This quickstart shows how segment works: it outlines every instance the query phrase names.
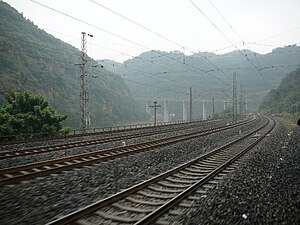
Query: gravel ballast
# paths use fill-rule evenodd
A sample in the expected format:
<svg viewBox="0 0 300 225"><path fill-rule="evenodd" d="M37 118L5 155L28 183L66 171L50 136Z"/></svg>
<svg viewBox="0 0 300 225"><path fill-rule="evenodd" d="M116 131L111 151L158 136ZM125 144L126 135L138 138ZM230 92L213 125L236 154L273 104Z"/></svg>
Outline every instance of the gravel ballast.
<svg viewBox="0 0 300 225"><path fill-rule="evenodd" d="M0 169L27 164L60 158L79 154L88 153L96 151L102 151L106 149L121 147L123 144L123 140L126 145L131 145L140 143L148 141L153 141L159 139L168 138L172 136L186 135L187 134L200 132L211 127L216 127L224 125L229 121L225 120L218 123L214 121L202 122L198 127L192 128L179 129L175 131L171 132L163 132L167 129L171 129L167 127L162 127L162 132L157 134L150 135L139 137L141 136L135 136L137 137L127 139L123 139L116 141L111 142L107 142L99 144L88 145L79 147L75 147L58 151L53 151L42 153L24 156L23 155L20 161L20 157L1 159ZM0 146L0 152L2 151L9 152L15 150L18 146L19 150L24 148L24 143L19 145L11 145L13 146L8 145ZM111 134L111 138L116 135L118 136L132 134L132 133L128 132L117 134L115 133ZM155 127L147 130L155 131L159 131L159 128ZM84 138L80 137L84 140L91 140L92 139L88 136ZM46 142L44 146L50 145L51 141L50 142ZM187 124L183 124L182 127L183 128L189 125ZM255 124L259 123L259 119L253 123ZM66 139L65 143L69 143L69 139ZM25 145L31 145L34 143L26 143ZM35 143L38 145L33 147L37 147L42 143ZM133 135L134 133L138 134L137 131L133 131ZM62 145L63 140L59 140ZM80 138L76 140L80 142Z"/></svg>
<svg viewBox="0 0 300 225"><path fill-rule="evenodd" d="M282 125L278 125L273 133L266 139L262 141L257 149L251 152L243 161L243 165L216 186L216 188L208 193L205 199L196 203L198 206L179 219L173 224L187 224L191 225L206 224L287 224L300 224L300 127L296 127L295 131L289 135L287 131Z"/></svg>
<svg viewBox="0 0 300 225"><path fill-rule="evenodd" d="M152 177L197 157L207 151L233 140L239 136L239 130L245 132L250 129L251 125L246 125L231 130L190 140L166 147L165 147L99 164L98 166L92 166L65 172L63 174L48 176L31 181L23 182L20 184L2 187L0 194L0 202L1 212L0 224L44 224L58 217L90 204ZM266 146L276 147L285 143L285 130L281 127L276 127L276 136L270 136L269 142L264 144ZM179 219L182 221L190 221L182 224L203 224L192 221L196 216L186 216ZM243 223L251 220L242 220Z"/></svg>

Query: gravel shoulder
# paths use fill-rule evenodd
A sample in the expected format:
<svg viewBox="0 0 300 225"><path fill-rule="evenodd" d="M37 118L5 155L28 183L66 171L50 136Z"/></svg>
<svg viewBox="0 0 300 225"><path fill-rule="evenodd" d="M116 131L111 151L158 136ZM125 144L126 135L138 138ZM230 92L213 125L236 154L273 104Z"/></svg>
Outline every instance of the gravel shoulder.
<svg viewBox="0 0 300 225"><path fill-rule="evenodd" d="M183 216L173 223L175 224L187 224L191 225L208 224L287 224L300 224L300 127L296 127L293 133L289 134L286 128L279 122L275 129L269 137L261 142L258 147L247 156L243 161L243 165L216 186L213 190L208 193L206 199L198 202L196 207Z"/></svg>
<svg viewBox="0 0 300 225"><path fill-rule="evenodd" d="M0 224L6 224L15 225L28 224L32 225L39 224L44 224L51 221L57 217L70 213L76 210L120 191L150 178L193 159L199 156L205 152L229 142L240 136L239 131L246 132L257 126L260 126L259 121L254 124L248 124L215 134L205 136L149 151L110 161L94 166L86 167L65 172L61 174L42 177L31 181L23 182L19 184L2 187L0 190Z"/></svg>

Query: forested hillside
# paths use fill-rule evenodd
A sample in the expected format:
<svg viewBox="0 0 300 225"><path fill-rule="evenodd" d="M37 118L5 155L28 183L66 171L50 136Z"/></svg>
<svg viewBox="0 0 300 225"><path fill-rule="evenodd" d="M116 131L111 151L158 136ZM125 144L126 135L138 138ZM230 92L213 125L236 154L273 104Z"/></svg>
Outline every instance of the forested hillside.
<svg viewBox="0 0 300 225"><path fill-rule="evenodd" d="M293 70L300 64L300 46L293 45L280 48L278 48L267 54L259 54L246 50L236 51L220 55L204 52L195 53L191 55L186 55L180 52L175 52L149 51L142 54L123 63L117 63L110 60L98 60L99 63L115 73L122 75L132 92L133 96L138 98L159 99L187 99L190 85L195 92L193 96L199 96L199 99L210 99L213 97L221 101L225 100L230 101L232 94L232 76L235 71L238 75L237 82L243 86L248 104L250 110L257 110L260 102L272 88L277 88L284 75Z"/></svg>
<svg viewBox="0 0 300 225"><path fill-rule="evenodd" d="M261 109L269 113L281 113L300 114L300 67L299 67L294 71L293 71L284 77L282 81L277 89L272 89L264 99L261 105Z"/></svg>
<svg viewBox="0 0 300 225"><path fill-rule="evenodd" d="M77 128L79 124L80 106L79 108L80 84L80 67L74 65L80 63L80 51L72 46L61 41L41 30L30 21L26 19L13 8L6 3L0 1L0 105L4 103L4 94L10 90L23 91L27 91L44 96L57 111L69 115L65 125ZM129 123L141 119L143 114L135 110L134 101L130 95L128 87L120 77L105 69L100 67L93 67L98 63L90 58L87 66L89 83L90 99L91 122L93 127L110 126L125 123Z"/></svg>

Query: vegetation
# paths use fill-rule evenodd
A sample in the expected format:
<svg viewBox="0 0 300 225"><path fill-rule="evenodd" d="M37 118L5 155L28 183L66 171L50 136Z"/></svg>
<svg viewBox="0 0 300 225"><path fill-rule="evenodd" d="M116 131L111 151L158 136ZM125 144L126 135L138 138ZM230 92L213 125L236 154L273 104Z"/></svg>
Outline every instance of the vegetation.
<svg viewBox="0 0 300 225"><path fill-rule="evenodd" d="M285 76L277 89L272 89L264 99L261 104L260 109L270 114L287 114L300 115L300 97L299 99L300 93L300 67Z"/></svg>
<svg viewBox="0 0 300 225"><path fill-rule="evenodd" d="M242 84L245 90L252 91L247 94L248 101L258 101L272 89L277 87L285 74L294 70L299 65L300 51L300 46L287 46L289 47L275 49L273 52L263 55L257 54L248 50L244 52L254 65L260 70L261 74L251 64L247 59L237 52L233 52L222 55L218 55L211 53L197 53L187 56L179 52L170 52L154 51L146 52L132 59L128 60L123 63L117 63L110 60L102 60L98 62L115 73L125 75L125 80L132 91L134 96L145 97L149 96L153 97L160 96L170 97L175 95L182 98L187 95L190 84L203 98L220 97L227 101L225 94L219 94L225 92L231 96L232 84L232 73L238 72L238 83ZM214 67L211 63L215 64L218 68ZM142 86L140 83L147 84Z"/></svg>
<svg viewBox="0 0 300 225"><path fill-rule="evenodd" d="M246 92L246 99L249 111L257 111L262 98L273 88L277 88L285 74L290 72L297 68L300 63L300 46L293 45L275 49L271 53L265 54L259 54L246 50L241 50L247 57L242 56L239 52L232 52L221 55L201 52L190 55L185 55L179 52L171 52L153 51L145 52L138 56L123 63L117 63L110 60L100 60L99 63L115 73L123 76L134 97L152 100L167 99L172 100L188 100L189 87L192 86L194 92L193 96L199 96L197 99L211 100L213 96L217 100L215 106L216 112L223 111L223 100L230 102L232 94L232 75L235 71L238 75L237 82L241 84ZM182 104L175 110L169 111L177 115L176 120L180 120L182 112ZM196 103L192 106L198 107L193 110L194 114L202 110L199 103ZM144 107L145 99L138 102ZM249 61L249 60L255 65L253 66ZM209 108L211 103L207 103ZM196 114L193 118L197 118Z"/></svg>
<svg viewBox="0 0 300 225"><path fill-rule="evenodd" d="M233 117L233 113L232 108L229 108L219 113L217 113L213 114L213 118L231 118Z"/></svg>
<svg viewBox="0 0 300 225"><path fill-rule="evenodd" d="M68 118L64 121L64 125L77 129L79 127L80 109L80 67L73 65L80 63L80 58L81 52L77 49L57 39L40 29L7 4L0 1L0 105L5 103L5 93L11 90L22 92L27 91L43 96L59 113L68 114ZM135 103L129 92L128 87L119 76L101 67L94 67L98 63L91 59L88 59L87 68L88 74L90 101L90 114L92 127L98 127L119 125L125 123L132 123L137 120L142 120L145 114L135 109Z"/></svg>
<svg viewBox="0 0 300 225"><path fill-rule="evenodd" d="M12 91L6 94L6 104L2 107L0 107L0 136L15 136L25 134L34 134L38 133L42 136L49 136L60 133L67 134L69 129L63 128L62 122L67 118L67 115L61 115L51 108L46 100L41 96L36 95L25 92L14 92Z"/></svg>
<svg viewBox="0 0 300 225"><path fill-rule="evenodd" d="M280 119L283 125L287 128L288 132L290 132L294 130L296 126L296 124L290 120L286 118L282 118Z"/></svg>

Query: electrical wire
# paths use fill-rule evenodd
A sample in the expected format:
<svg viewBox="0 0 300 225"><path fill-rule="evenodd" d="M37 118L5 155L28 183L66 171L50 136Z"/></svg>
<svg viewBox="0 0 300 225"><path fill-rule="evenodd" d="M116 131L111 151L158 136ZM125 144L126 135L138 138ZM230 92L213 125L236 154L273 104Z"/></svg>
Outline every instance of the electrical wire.
<svg viewBox="0 0 300 225"><path fill-rule="evenodd" d="M219 14L222 18L233 31L235 34L240 40L243 44L243 45L247 45L246 46L249 50L250 48L248 45L243 39L237 32L229 22L220 11L213 3L211 0L209 0L209 1L213 7ZM253 54L256 61L256 62L260 68L259 69L260 72L262 67L261 65L257 57L256 58L256 53ZM244 50L244 54L249 60L248 56L249 55L245 53L245 52ZM271 65L266 65L269 66ZM264 79L263 76L262 78Z"/></svg>
<svg viewBox="0 0 300 225"><path fill-rule="evenodd" d="M131 43L143 48L150 50L150 49L136 42L132 41L117 34L115 34L111 32L101 28L97 26L87 22L75 17L68 14L60 11L58 10L41 3L34 0L29 0L32 2L48 9L55 12L70 18L79 22L87 25L101 31L116 37Z"/></svg>
<svg viewBox="0 0 300 225"><path fill-rule="evenodd" d="M117 12L93 0L88 0L91 2L103 8L120 17L132 23L133 23L138 26L154 34L163 39L167 40L167 41L172 43L182 48L184 48L184 47L176 42L173 41L168 38L167 38L160 34L144 26L139 23L136 22L131 19L128 19L130 18L124 16Z"/></svg>
<svg viewBox="0 0 300 225"><path fill-rule="evenodd" d="M59 11L44 5L33 0L30 0L33 2L60 13L71 18L84 23L93 27L97 27L93 25L74 17ZM162 38L171 42L179 46L184 47L178 44L179 43L174 43L174 42L157 33L139 24L134 21L131 20L127 18L124 19L126 19L153 33L153 32L159 36L162 36ZM122 38L122 39L130 42L134 44L138 44L127 39L125 39L118 35L112 34L112 33L108 31L108 33L120 38ZM219 70L217 66L213 66L218 70L214 70L206 71L201 70L202 73L206 73L216 71L224 71L220 69ZM201 71L197 68L192 66L193 69L200 72ZM138 45L138 46L143 47L148 49L150 49L146 47L139 44ZM173 60L175 60L171 57L168 57ZM99 29L103 31L103 29L99 28ZM185 62L184 64L187 65L187 64ZM120 54L124 54L126 53L122 53ZM95 4L95 1L91 1L94 2ZM115 13L117 12L112 11ZM103 7L102 4L101 7ZM188 65L189 66L191 66L192 65ZM121 16L123 15L118 15ZM180 63L182 63L181 61Z"/></svg>
<svg viewBox="0 0 300 225"><path fill-rule="evenodd" d="M109 31L103 29L99 27L87 22L70 15L48 6L38 2L34 0L29 0L32 2L48 9L53 11L70 18L82 23L83 23L92 27L99 30L114 36L126 41L127 41L136 45L144 48L150 50L149 48L138 43L130 40L119 35L113 33ZM195 67L182 62L178 60L171 57L168 57L171 59L183 64L192 68L200 72L202 72L202 71ZM224 81L226 82L223 81L219 78L213 75L211 76L218 80L223 84L228 82ZM203 74L207 75L206 73Z"/></svg>
<svg viewBox="0 0 300 225"><path fill-rule="evenodd" d="M111 9L93 0L91 0L89 1L105 9L122 18L144 29L156 35L161 38L170 42L182 48L183 49L185 49L185 47L181 45L176 42L175 42L156 32L144 26L139 23L135 22L134 20L130 19ZM219 69L219 71L223 71L220 69L213 63L207 59L206 60L210 63L214 66L214 67ZM223 73L227 76L224 72ZM217 79L219 79L218 77ZM195 70L195 67L194 68Z"/></svg>
<svg viewBox="0 0 300 225"><path fill-rule="evenodd" d="M227 40L231 43L240 54L244 56L249 63L258 71L261 77L262 78L267 89L271 89L270 88L264 78L263 75L253 62L248 58L246 54L243 54L241 50L224 34L225 33L221 31L212 21L209 17L205 14L204 13L192 0L189 0L194 7L211 23L225 38Z"/></svg>
<svg viewBox="0 0 300 225"><path fill-rule="evenodd" d="M38 2L34 0L30 0L30 1L51 10L68 17L85 24L90 26L107 33L114 36L122 39L131 43L136 44L136 45L144 48L150 50L150 49L142 45L130 40L119 35L113 33L109 31L103 29L99 27L89 23L77 18L70 15L66 13L64 13L60 11L48 6ZM193 67L196 69L198 68ZM169 58L173 59L170 57L169 57Z"/></svg>
<svg viewBox="0 0 300 225"><path fill-rule="evenodd" d="M70 55L74 55L79 57L82 55L78 54L78 55L68 52L64 51L60 49L60 50L55 49L45 45L43 45L39 43L31 41L30 45L31 44L36 46L35 47L38 46L42 48L56 52L58 54L63 55L65 54L62 54L62 51ZM38 57L45 60L53 61L57 61L59 62L61 61L48 58L42 57ZM101 46L97 44L93 44L96 46L100 46L99 47L107 49L111 51L115 51L115 50L108 48L104 46ZM30 24L32 23L18 18L14 18L26 23ZM164 78L162 78L169 81L174 82L177 84L179 83L175 81L170 79ZM151 73L147 72L147 74L151 74L151 75L155 76L156 74ZM125 53L121 53L121 54L125 54L132 57L134 56L130 55L129 55ZM70 37L74 38L75 37L69 36ZM156 78L154 78L157 80L160 80ZM31 57L34 57L32 54ZM67 63L71 63L73 62L69 62ZM60 34L62 34L61 32ZM27 42L26 44L28 44ZM33 47L35 46L31 46ZM128 80L127 78L126 80ZM7 37L8 39L8 36Z"/></svg>

